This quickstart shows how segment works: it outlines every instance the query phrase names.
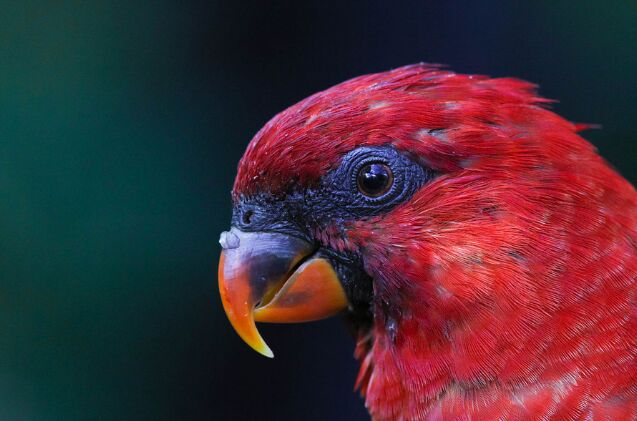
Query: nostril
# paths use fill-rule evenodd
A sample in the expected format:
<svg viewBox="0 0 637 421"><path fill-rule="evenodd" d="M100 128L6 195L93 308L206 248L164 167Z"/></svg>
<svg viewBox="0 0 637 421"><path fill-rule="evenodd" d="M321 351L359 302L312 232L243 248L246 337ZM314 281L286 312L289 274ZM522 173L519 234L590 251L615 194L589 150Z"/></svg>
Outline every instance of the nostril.
<svg viewBox="0 0 637 421"><path fill-rule="evenodd" d="M242 218L243 223L247 225L251 223L252 217L254 212L252 210L248 210L243 213Z"/></svg>

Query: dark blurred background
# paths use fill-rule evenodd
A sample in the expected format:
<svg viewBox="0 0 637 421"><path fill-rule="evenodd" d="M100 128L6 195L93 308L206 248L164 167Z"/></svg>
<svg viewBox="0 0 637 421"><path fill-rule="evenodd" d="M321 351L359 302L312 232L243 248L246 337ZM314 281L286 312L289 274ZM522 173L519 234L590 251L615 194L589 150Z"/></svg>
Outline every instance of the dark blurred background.
<svg viewBox="0 0 637 421"><path fill-rule="evenodd" d="M634 183L637 178L637 81L637 3L633 1L470 1L356 2L302 1L280 2L224 1L151 1L3 1L0 16L0 420L152 419L232 420L367 420L361 399L351 391L358 367L352 355L354 345L338 319L303 325L262 326L262 331L277 357L268 361L244 345L232 330L223 313L216 288L217 238L231 218L229 194L237 162L251 137L273 114L310 94L351 77L421 61L447 63L457 71L524 78L540 84L542 95L561 100L553 107L569 120L603 124L603 129L583 133L620 172Z"/></svg>

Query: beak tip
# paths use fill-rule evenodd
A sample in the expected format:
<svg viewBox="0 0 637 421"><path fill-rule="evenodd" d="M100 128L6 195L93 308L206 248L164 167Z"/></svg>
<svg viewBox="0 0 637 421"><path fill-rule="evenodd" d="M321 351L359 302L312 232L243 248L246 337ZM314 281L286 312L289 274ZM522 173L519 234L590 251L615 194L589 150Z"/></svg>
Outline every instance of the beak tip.
<svg viewBox="0 0 637 421"><path fill-rule="evenodd" d="M274 354L273 353L269 347L265 347L267 348L260 352L261 354L262 355L268 358L272 359L274 358Z"/></svg>
<svg viewBox="0 0 637 421"><path fill-rule="evenodd" d="M258 341L261 343L252 344L248 344L256 351L260 354L268 358L273 358L274 356L273 352L272 351L266 343L261 339Z"/></svg>
<svg viewBox="0 0 637 421"><path fill-rule="evenodd" d="M272 351L266 343L261 339L256 343L252 342L248 342L246 341L251 348L263 356L269 358L273 358L274 356L273 352Z"/></svg>

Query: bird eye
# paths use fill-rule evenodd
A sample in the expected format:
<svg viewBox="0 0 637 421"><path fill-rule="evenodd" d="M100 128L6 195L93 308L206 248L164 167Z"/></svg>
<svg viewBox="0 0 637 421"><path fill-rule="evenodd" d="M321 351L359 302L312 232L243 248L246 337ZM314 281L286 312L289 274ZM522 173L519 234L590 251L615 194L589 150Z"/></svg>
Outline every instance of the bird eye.
<svg viewBox="0 0 637 421"><path fill-rule="evenodd" d="M379 197L385 194L391 189L394 179L391 169L386 165L382 163L370 163L363 166L359 171L357 177L357 187L359 191L366 196L373 198Z"/></svg>

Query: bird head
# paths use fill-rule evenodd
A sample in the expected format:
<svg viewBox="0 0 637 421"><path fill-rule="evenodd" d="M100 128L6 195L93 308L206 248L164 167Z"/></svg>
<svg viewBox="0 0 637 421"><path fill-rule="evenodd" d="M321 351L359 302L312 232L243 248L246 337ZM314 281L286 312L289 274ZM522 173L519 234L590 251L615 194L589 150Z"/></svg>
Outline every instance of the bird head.
<svg viewBox="0 0 637 421"><path fill-rule="evenodd" d="M223 306L235 330L254 349L267 356L273 355L256 329L255 322L304 322L344 313L359 336L358 356L363 362L358 384L364 394L373 377L386 388L395 383L397 390L420 389L423 396L439 396L453 384L484 385L496 379L521 381L542 357L524 351L530 342L541 347L545 342L533 336L542 328L549 339L572 327L573 319L543 328L573 297L586 291L586 278L571 271L577 256L591 256L611 246L611 234L587 239L586 232L597 232L603 223L603 206L609 195L630 189L577 133L578 127L551 112L531 84L515 79L456 74L431 65L413 65L387 72L357 77L309 97L275 116L254 136L240 162L232 193L233 209L231 230L222 234L219 285ZM381 396L368 396L368 405L373 405Z"/></svg>

